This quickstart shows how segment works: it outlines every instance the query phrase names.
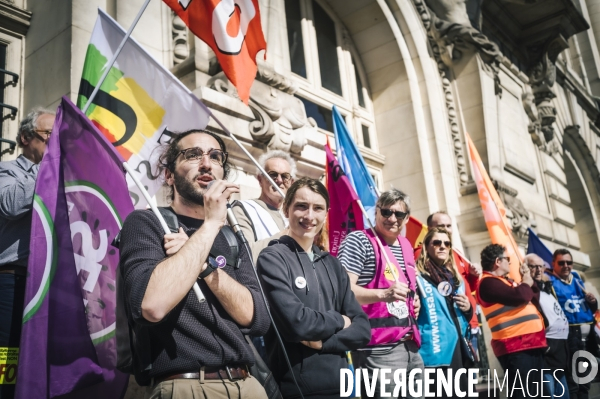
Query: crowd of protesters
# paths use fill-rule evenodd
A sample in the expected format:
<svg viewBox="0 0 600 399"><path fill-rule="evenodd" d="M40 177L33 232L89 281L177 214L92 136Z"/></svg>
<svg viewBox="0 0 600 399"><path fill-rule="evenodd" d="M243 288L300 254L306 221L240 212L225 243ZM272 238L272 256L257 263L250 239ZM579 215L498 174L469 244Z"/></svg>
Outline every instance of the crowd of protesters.
<svg viewBox="0 0 600 399"><path fill-rule="evenodd" d="M523 378L531 369L546 370L544 397L587 398L590 384L577 384L570 375L571 357L576 351L597 349L594 314L598 307L597 298L586 289L582 273L573 270L573 257L567 249L557 249L549 266L537 254L526 255L519 284L508 277L510 259L504 246L492 243L482 250L479 263L469 262L453 245L453 218L440 210L427 218L428 231L417 251L402 234L411 212L409 195L395 188L381 194L376 205L374 229L348 233L336 258L328 253L325 224L330 205L328 191L318 179L296 178L296 164L285 151L266 152L258 161L286 197L282 198L260 171L256 174L262 192L258 199L235 202L232 206L244 236L229 236L226 231L227 199L240 188L226 180L231 169L224 141L212 132L194 130L182 133L169 144L159 161L173 200L167 210L176 217L179 230L165 236L157 217L147 209L133 212L124 223L120 243L125 309L136 338L133 348L136 380L147 387L147 397L211 397L267 398L267 393L249 371L256 361L264 357L284 398L339 398L340 370L349 366L349 352L356 368L365 368L370 377L380 369L424 370L430 368L449 370L474 367L477 362L477 337L481 338L478 307L491 330L491 348L513 385L517 370ZM0 163L0 233L3 238L0 248L0 347L18 347L35 180L54 119L53 113L39 109L29 114L21 124L18 139L24 153L14 161ZM207 299L200 303L191 287L198 282ZM0 386L0 399L12 398L12 387ZM377 385L374 398L386 396ZM467 375L458 382L464 392ZM392 379L387 392L395 389Z"/></svg>

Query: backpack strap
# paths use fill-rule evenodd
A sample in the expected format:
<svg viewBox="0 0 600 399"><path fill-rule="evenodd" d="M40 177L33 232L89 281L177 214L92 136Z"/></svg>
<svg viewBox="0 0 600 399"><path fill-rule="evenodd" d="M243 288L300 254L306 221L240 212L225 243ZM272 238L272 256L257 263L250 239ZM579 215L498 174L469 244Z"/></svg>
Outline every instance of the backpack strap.
<svg viewBox="0 0 600 399"><path fill-rule="evenodd" d="M229 264L237 270L240 266L239 247L237 238L231 227L226 225L221 228L221 231L225 237L230 247L231 256L231 260L228 261Z"/></svg>
<svg viewBox="0 0 600 399"><path fill-rule="evenodd" d="M171 207L158 207L159 212L160 212L172 233L177 233L179 230L179 223L177 217L177 216Z"/></svg>

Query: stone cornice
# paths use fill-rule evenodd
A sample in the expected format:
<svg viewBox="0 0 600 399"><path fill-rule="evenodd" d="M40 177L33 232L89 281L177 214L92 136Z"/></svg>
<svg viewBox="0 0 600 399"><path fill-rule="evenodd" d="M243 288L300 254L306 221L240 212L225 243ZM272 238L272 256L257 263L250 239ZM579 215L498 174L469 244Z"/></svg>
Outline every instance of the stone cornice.
<svg viewBox="0 0 600 399"><path fill-rule="evenodd" d="M32 13L26 10L21 9L5 1L0 1L0 26L9 31L25 36L29 28L32 15Z"/></svg>
<svg viewBox="0 0 600 399"><path fill-rule="evenodd" d="M583 86L570 69L566 68L561 62L556 62L557 79L560 84L567 87L570 91L574 93L577 98L578 102L586 112L589 118L595 123L600 116L600 111L593 95Z"/></svg>

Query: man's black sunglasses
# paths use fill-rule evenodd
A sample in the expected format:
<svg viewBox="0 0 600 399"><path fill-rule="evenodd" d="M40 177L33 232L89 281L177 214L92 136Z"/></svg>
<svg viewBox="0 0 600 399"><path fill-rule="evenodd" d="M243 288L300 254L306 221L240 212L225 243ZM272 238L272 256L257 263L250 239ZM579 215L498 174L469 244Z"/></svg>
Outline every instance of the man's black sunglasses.
<svg viewBox="0 0 600 399"><path fill-rule="evenodd" d="M398 220L402 220L405 219L408 214L408 212L394 211L390 209L382 208L378 206L377 208L379 209L381 214L384 218L388 218L392 216L392 213Z"/></svg>
<svg viewBox="0 0 600 399"><path fill-rule="evenodd" d="M557 261L558 265L561 266L571 266L573 265L573 261L572 261L560 260L562 261Z"/></svg>

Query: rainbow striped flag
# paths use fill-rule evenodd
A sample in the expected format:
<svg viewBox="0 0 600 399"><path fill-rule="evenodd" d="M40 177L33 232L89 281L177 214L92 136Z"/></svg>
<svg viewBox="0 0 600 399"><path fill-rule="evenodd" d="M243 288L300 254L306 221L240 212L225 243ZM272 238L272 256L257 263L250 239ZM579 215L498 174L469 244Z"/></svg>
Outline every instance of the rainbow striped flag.
<svg viewBox="0 0 600 399"><path fill-rule="evenodd" d="M205 106L179 80L143 49L139 43L130 38L125 45L86 113L89 118L134 170L151 195L155 194L162 184L155 166L160 152L155 151L156 147L169 141L175 132L180 132L192 129L203 129L208 125L209 113ZM83 109L106 67L126 33L120 25L102 10L98 10L98 16L87 51L76 106ZM143 197L128 175L128 188L134 204L135 208L145 208L146 204Z"/></svg>

